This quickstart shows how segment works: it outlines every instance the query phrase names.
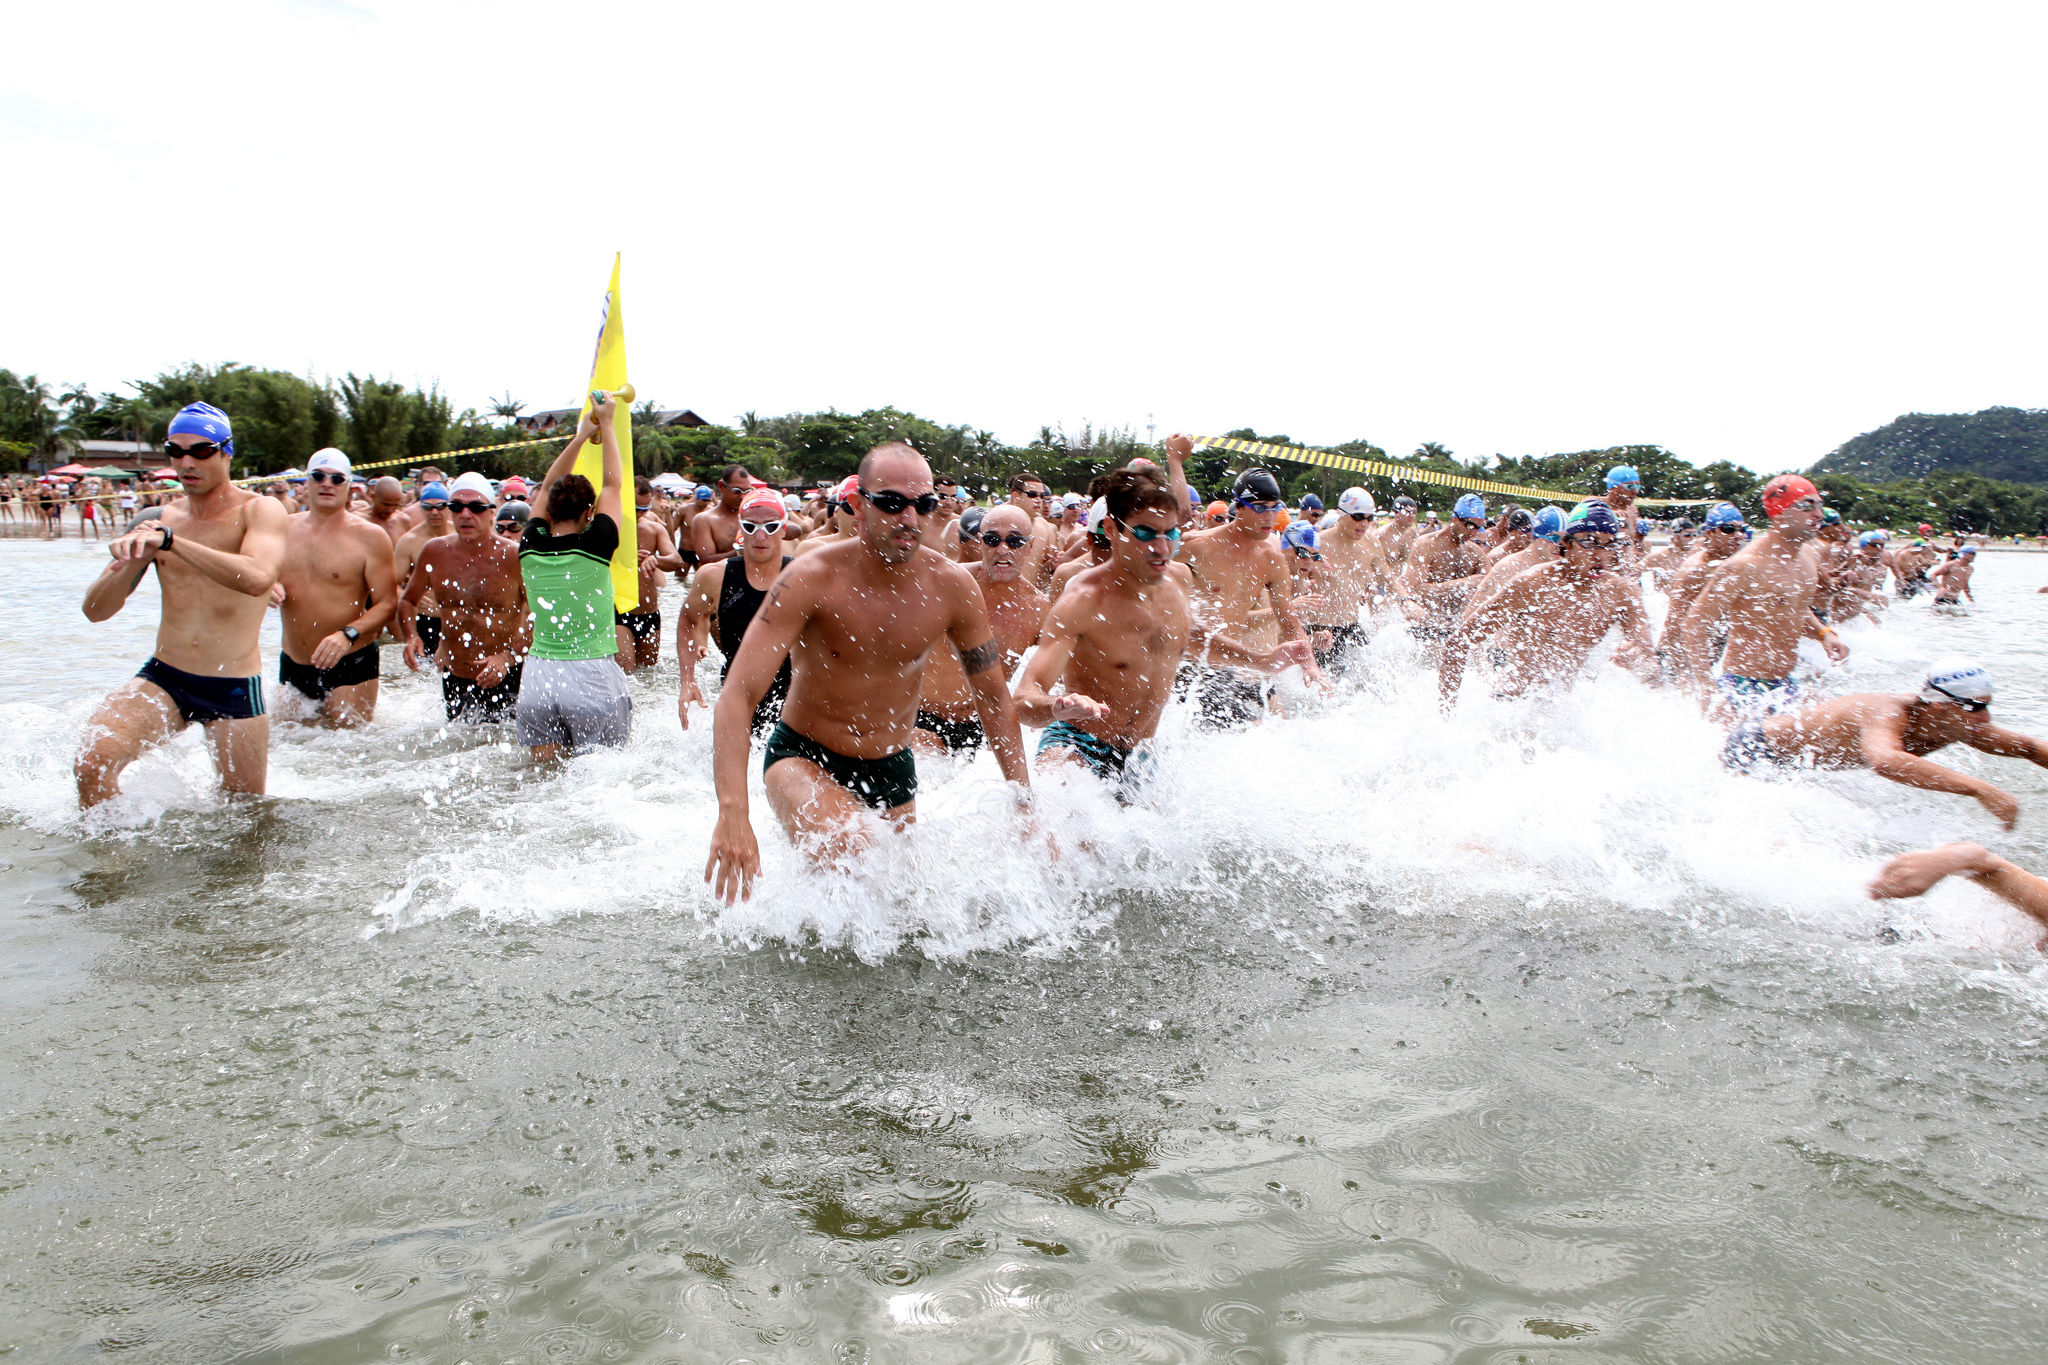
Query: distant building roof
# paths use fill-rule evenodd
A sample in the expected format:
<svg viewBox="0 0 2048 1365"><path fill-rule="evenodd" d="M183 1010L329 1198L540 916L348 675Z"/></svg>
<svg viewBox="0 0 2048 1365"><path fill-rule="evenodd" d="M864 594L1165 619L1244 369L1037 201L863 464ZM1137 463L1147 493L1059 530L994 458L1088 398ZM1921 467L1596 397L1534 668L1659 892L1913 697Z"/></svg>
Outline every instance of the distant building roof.
<svg viewBox="0 0 2048 1365"><path fill-rule="evenodd" d="M574 425L580 416L580 407L522 414L515 419L518 426L527 431L545 431L561 425Z"/></svg>
<svg viewBox="0 0 2048 1365"><path fill-rule="evenodd" d="M710 425L707 421L693 411L686 409L658 410L654 416L654 425L664 427L675 426L694 428Z"/></svg>

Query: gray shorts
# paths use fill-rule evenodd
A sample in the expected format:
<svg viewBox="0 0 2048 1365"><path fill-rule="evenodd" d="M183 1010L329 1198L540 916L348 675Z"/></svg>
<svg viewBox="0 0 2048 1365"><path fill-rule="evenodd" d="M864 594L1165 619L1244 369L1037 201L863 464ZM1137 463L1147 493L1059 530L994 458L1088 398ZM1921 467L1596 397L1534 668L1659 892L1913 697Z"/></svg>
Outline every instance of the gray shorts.
<svg viewBox="0 0 2048 1365"><path fill-rule="evenodd" d="M612 657L586 660L554 660L530 657L525 662L517 713L518 740L523 746L561 745L574 754L599 745L624 746L630 738L632 704L623 673Z"/></svg>

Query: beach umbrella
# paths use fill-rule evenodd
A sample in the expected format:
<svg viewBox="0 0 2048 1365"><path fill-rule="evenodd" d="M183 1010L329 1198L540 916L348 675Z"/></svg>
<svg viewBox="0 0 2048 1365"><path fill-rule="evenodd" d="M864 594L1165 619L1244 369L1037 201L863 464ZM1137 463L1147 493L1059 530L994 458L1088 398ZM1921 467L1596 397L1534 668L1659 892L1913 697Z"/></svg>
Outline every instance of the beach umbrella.
<svg viewBox="0 0 2048 1365"><path fill-rule="evenodd" d="M103 467L90 470L89 473L94 476L111 479L131 479L139 476L136 471L113 467Z"/></svg>
<svg viewBox="0 0 2048 1365"><path fill-rule="evenodd" d="M50 471L53 476L79 476L91 472L83 464L73 463Z"/></svg>

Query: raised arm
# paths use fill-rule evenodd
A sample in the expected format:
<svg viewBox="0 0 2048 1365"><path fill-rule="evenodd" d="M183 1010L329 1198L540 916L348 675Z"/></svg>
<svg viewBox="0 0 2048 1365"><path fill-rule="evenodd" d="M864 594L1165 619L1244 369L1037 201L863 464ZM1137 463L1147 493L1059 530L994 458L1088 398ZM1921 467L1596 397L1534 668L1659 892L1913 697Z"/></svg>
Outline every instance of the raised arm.
<svg viewBox="0 0 2048 1365"><path fill-rule="evenodd" d="M1169 485L1182 524L1186 525L1198 520L1194 515L1189 502L1189 487L1185 475L1184 462L1193 452L1193 442L1189 436L1177 433L1169 436L1164 444L1164 451L1168 458ZM1085 549L1086 543L1085 536L1081 543Z"/></svg>
<svg viewBox="0 0 2048 1365"><path fill-rule="evenodd" d="M1958 843L1900 855L1892 859L1869 885L1869 893L1875 900L1919 896L1949 875L1964 875L2030 916L2048 925L2048 882L1973 843Z"/></svg>
<svg viewBox="0 0 2048 1365"><path fill-rule="evenodd" d="M713 713L713 776L719 811L705 873L717 896L729 904L736 898L748 899L760 866L758 844L751 826L747 786L750 729L753 714L810 618L827 574L809 570L810 560L799 560L777 579L753 619L732 662Z"/></svg>
<svg viewBox="0 0 2048 1365"><path fill-rule="evenodd" d="M652 559L655 568L662 572L676 572L682 569L683 561L666 527L657 518L650 518L649 522L655 529L657 540L656 549L643 557Z"/></svg>
<svg viewBox="0 0 2048 1365"><path fill-rule="evenodd" d="M595 415L585 414L572 440L549 466L530 502L530 517L548 520L548 492L554 481L573 472L577 458L585 444L599 432Z"/></svg>
<svg viewBox="0 0 2048 1365"><path fill-rule="evenodd" d="M598 492L595 511L610 517L623 536L626 530L623 514L623 476L622 457L615 430L617 407L616 396L608 394L604 403L594 406L593 415L597 419L602 448L602 484ZM633 530L637 535L637 519Z"/></svg>
<svg viewBox="0 0 2048 1365"><path fill-rule="evenodd" d="M93 623L103 622L119 612L156 557L162 537L156 519L152 519L135 531L116 539L109 547L112 558L90 585L81 606L83 614Z"/></svg>

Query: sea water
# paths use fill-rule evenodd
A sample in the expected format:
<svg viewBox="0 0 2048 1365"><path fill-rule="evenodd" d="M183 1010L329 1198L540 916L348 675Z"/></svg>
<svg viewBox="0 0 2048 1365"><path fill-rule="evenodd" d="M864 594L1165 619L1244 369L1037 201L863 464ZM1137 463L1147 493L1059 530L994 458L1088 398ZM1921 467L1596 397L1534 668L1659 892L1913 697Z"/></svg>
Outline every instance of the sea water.
<svg viewBox="0 0 2048 1365"><path fill-rule="evenodd" d="M2007 835L1973 802L1848 773L1767 780L1727 774L1696 704L1598 663L1561 699L1495 703L1475 675L1451 716L1406 631L1385 629L1345 685L1249 732L1207 734L1169 712L1148 796L1124 809L1091 782L1047 789L1024 824L989 760L920 763L919 825L844 872L808 872L774 829L751 774L765 869L752 901L724 908L702 883L713 805L708 711L678 722L672 589L661 667L633 678L633 743L540 771L502 730L444 726L438 686L386 653L377 721L357 733L274 725L267 798L224 803L196 732L131 767L121 799L81 817L69 769L85 716L150 653L155 588L100 627L75 612L100 546L0 543L0 967L0 1352L26 1360L944 1362L2036 1361L2048 1344L2039 1288L2048 1269L2048 977L2031 922L1969 884L1879 904L1862 887L1889 853L1962 838L2048 869L2048 779L2031 765L1951 749L1940 759L2016 793L2024 815ZM1845 630L1851 661L1822 675L1827 691L1903 690L1932 657L1964 652L1994 670L2000 722L2048 735L2042 668L2048 558L1986 554L1974 609L1938 614L1922 599Z"/></svg>

